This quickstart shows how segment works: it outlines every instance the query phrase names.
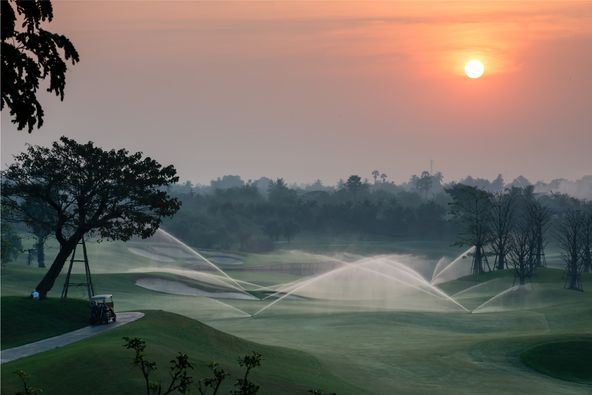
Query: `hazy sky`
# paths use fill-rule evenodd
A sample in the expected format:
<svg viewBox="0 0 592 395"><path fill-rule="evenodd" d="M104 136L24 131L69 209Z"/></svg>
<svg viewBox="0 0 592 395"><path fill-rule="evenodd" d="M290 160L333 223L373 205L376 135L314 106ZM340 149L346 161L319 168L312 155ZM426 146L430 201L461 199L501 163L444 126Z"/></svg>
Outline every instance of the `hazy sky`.
<svg viewBox="0 0 592 395"><path fill-rule="evenodd" d="M144 152L166 164L174 163L182 179L203 183L223 174L240 174L244 179L282 176L292 183L320 179L330 184L353 173L369 177L372 169L379 169L398 182L429 167L430 158L448 181L467 175L492 178L501 172L508 180L521 173L532 180L562 177L574 179L592 172L592 2L483 2L320 2L298 1L254 2L54 1L55 20L46 28L70 36L80 53L82 61L68 73L65 102L45 95L46 125L32 134L17 131L9 122L7 110L2 112L2 164L29 144L47 144L64 134L82 141L92 140L105 147L123 147ZM463 73L464 63L474 57L485 63L485 76L470 81Z"/></svg>

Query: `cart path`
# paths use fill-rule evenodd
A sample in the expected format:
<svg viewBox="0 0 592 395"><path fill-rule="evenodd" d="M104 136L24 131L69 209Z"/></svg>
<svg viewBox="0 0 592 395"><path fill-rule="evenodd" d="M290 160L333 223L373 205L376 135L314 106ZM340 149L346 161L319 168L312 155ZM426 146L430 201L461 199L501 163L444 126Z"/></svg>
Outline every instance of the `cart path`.
<svg viewBox="0 0 592 395"><path fill-rule="evenodd" d="M135 321L143 317L145 313L137 312L122 312L117 314L117 322L106 325L89 326L57 336L45 339L39 341L0 351L0 363L2 364L43 352L68 345L118 327Z"/></svg>

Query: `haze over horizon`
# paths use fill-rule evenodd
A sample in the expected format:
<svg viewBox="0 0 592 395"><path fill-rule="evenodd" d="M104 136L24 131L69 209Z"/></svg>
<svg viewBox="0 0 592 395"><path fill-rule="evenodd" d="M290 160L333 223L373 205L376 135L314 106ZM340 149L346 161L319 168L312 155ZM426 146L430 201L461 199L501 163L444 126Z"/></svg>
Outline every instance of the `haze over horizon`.
<svg viewBox="0 0 592 395"><path fill-rule="evenodd" d="M343 2L320 3L298 2L110 2L54 2L55 19L47 28L70 37L80 53L81 63L69 68L64 102L41 94L46 116L44 126L30 135L11 125L7 110L2 112L2 167L25 148L25 143L47 145L63 134L82 142L92 140L100 146L142 151L165 164L175 164L181 179L203 184L224 174L237 174L246 180L265 176L300 183L320 179L328 185L353 173L370 178L370 172L376 168L398 183L430 167L430 159L448 182L470 176L494 179L500 172L508 182L521 174L533 182L558 178L577 179L592 173L592 95L592 2ZM485 76L472 81L463 74L463 63L474 57L485 64Z"/></svg>

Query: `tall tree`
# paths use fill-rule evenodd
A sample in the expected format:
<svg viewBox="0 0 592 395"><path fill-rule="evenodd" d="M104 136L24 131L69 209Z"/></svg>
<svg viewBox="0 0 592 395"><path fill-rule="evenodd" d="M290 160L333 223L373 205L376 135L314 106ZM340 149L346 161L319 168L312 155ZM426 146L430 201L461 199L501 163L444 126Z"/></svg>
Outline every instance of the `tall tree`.
<svg viewBox="0 0 592 395"><path fill-rule="evenodd" d="M491 245L492 249L495 254L495 259L494 266L499 270L504 270L507 266L506 258L508 253L508 247L513 224L516 198L516 191L513 189L506 192L498 192L491 195L491 228L492 234Z"/></svg>
<svg viewBox="0 0 592 395"><path fill-rule="evenodd" d="M49 78L49 84L47 91L58 96L63 100L66 81L67 62L74 64L79 61L79 55L71 41L65 36L47 31L41 27L42 23L53 21L53 8L50 0L1 0L1 50L2 54L1 67L1 94L0 109L4 109L5 105L9 108L13 123L17 125L18 131L28 127L28 132L43 125L44 111L37 97L37 91L42 80ZM17 30L17 23L22 19L22 30Z"/></svg>
<svg viewBox="0 0 592 395"><path fill-rule="evenodd" d="M528 222L528 218L523 218L512 228L507 241L507 251L513 268L515 281L518 280L519 285L524 285L527 279L533 274L534 266L532 263L535 255L535 235L532 228Z"/></svg>
<svg viewBox="0 0 592 395"><path fill-rule="evenodd" d="M565 287L574 290L582 290L580 279L581 273L583 269L582 259L582 232L584 224L584 219L582 214L579 210L570 209L563 215L557 231L557 240L565 262L565 268L566 278Z"/></svg>
<svg viewBox="0 0 592 395"><path fill-rule="evenodd" d="M19 235L12 224L6 221L6 218L9 213L8 207L2 204L2 220L0 223L0 238L1 242L0 249L0 263L4 264L13 261L23 249L20 236Z"/></svg>
<svg viewBox="0 0 592 395"><path fill-rule="evenodd" d="M49 205L42 200L29 198L24 200L21 219L25 222L29 230L36 237L35 248L37 257L38 267L43 268L45 267L45 244L47 239L54 231L56 226L57 220L55 213Z"/></svg>
<svg viewBox="0 0 592 395"><path fill-rule="evenodd" d="M297 194L295 190L290 189L286 183L283 178L279 178L275 181L272 181L269 186L268 191L268 198L270 203L276 206L283 206L290 205L295 203L297 199Z"/></svg>
<svg viewBox="0 0 592 395"><path fill-rule="evenodd" d="M42 298L51 290L67 258L85 235L93 235L102 238L125 241L136 235L146 239L158 229L162 217L173 215L180 207L178 200L169 196L163 188L179 180L173 166L164 167L154 160L138 152L131 154L125 149L107 151L95 146L92 142L81 144L63 136L50 147L29 146L27 151L16 156L14 163L2 172L3 202L18 216L24 219L27 215L25 202L29 199L43 200L52 210L57 220L53 233L59 244L59 251L48 271L36 288Z"/></svg>
<svg viewBox="0 0 592 395"><path fill-rule="evenodd" d="M582 245L582 263L584 272L592 272L592 203L588 203L587 208L583 215Z"/></svg>
<svg viewBox="0 0 592 395"><path fill-rule="evenodd" d="M352 195L356 195L360 193L364 190L364 185L360 176L356 175L351 175L347 180L345 183L345 189L351 193Z"/></svg>
<svg viewBox="0 0 592 395"><path fill-rule="evenodd" d="M450 213L460 224L462 228L458 235L457 241L456 245L474 246L475 250L473 254L472 271L473 275L478 275L484 271L483 263L488 261L485 254L485 245L491 241L491 203L489 194L475 187L461 184L456 184L446 189L446 192L451 195L452 201L450 204Z"/></svg>
<svg viewBox="0 0 592 395"><path fill-rule="evenodd" d="M432 187L432 178L431 174L427 171L423 171L419 177L414 176L413 180L414 180L415 187L425 200L427 198L429 193Z"/></svg>
<svg viewBox="0 0 592 395"><path fill-rule="evenodd" d="M374 181L374 184L376 184L379 176L380 176L380 172L377 170L373 170L371 173L373 177Z"/></svg>
<svg viewBox="0 0 592 395"><path fill-rule="evenodd" d="M533 262L535 267L542 267L545 263L545 254L544 252L546 244L545 237L550 225L551 214L550 210L539 202L531 194L527 203L528 221L533 229L535 240L535 254Z"/></svg>

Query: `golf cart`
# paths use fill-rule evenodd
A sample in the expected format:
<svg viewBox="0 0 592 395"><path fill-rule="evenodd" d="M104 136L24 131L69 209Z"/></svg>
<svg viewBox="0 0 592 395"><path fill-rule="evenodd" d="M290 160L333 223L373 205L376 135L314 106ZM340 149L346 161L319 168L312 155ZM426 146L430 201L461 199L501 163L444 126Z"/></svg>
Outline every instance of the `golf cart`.
<svg viewBox="0 0 592 395"><path fill-rule="evenodd" d="M92 325L105 324L116 321L116 315L114 311L114 306L113 302L112 295L108 294L101 295L96 295L91 297L90 302L90 322Z"/></svg>

